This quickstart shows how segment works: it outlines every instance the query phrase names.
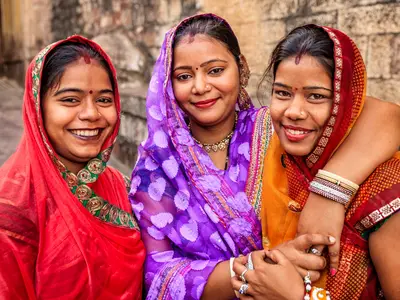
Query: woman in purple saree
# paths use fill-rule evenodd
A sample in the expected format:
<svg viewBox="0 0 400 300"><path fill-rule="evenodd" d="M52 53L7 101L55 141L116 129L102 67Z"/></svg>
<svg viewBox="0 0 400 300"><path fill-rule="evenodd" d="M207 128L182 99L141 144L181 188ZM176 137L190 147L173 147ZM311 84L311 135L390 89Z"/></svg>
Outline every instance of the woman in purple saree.
<svg viewBox="0 0 400 300"><path fill-rule="evenodd" d="M197 18L208 18L223 24L230 35L234 36L229 26L224 20L212 15L203 15L186 19L167 33L149 87L147 98L147 108L149 137L139 148L140 157L133 173L130 195L132 206L142 229L142 237L148 253L145 269L145 282L148 299L200 299L210 276L222 264L229 275L229 259L262 249L261 226L259 219L261 183L261 174L254 174L255 164L262 161L264 154L259 152L260 144L267 145L272 132L272 128L268 109L255 110L244 88L248 77L245 61L237 44L237 53L232 52L229 39L214 36L214 43L226 44L233 61L217 49L207 47L207 37L199 40L193 35L189 35L187 45L204 42L203 52L212 54L219 59L208 60L206 65L199 64L199 68L206 68L210 77L223 72L230 72L232 66L236 67L236 87L241 86L234 94L226 84L215 81L212 87L205 85L202 92L198 86L194 94L199 95L218 89L217 97L193 103L199 111L215 105L216 115L196 116L196 112L192 113L190 105L179 100L180 96L173 90L179 85L181 90L185 89L184 84L191 78L187 73L178 74L177 69L190 69L184 61L173 61L174 47L183 40L181 33L186 24ZM198 124L207 123L209 117L223 120L226 124L211 133L201 129ZM200 135L214 134L220 142L213 144L217 151L207 149L206 145L195 139L192 134L201 141ZM222 152L227 157L222 162L218 155ZM233 98L236 103L236 114L234 113L235 105L228 105ZM297 274L296 282L302 284L301 276ZM251 159L250 153L260 157L260 159ZM228 279L229 289L233 292Z"/></svg>

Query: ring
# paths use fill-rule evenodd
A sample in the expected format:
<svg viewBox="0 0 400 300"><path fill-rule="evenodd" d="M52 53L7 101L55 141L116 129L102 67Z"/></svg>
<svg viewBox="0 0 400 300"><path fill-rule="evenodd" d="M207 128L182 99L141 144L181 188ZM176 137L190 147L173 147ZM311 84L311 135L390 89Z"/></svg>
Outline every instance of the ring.
<svg viewBox="0 0 400 300"><path fill-rule="evenodd" d="M240 292L238 293L242 295L246 294L249 287L248 284L244 283L245 284L242 284L238 292Z"/></svg>
<svg viewBox="0 0 400 300"><path fill-rule="evenodd" d="M240 278L241 279L243 283L247 283L247 282L244 276L248 270L247 268L241 273Z"/></svg>
<svg viewBox="0 0 400 300"><path fill-rule="evenodd" d="M308 253L310 253L316 255L321 256L322 253L317 249L315 247L311 247L310 249L309 247Z"/></svg>
<svg viewBox="0 0 400 300"><path fill-rule="evenodd" d="M248 261L246 265L247 269L252 270L254 270L254 267L251 256L252 252L250 252L248 256Z"/></svg>

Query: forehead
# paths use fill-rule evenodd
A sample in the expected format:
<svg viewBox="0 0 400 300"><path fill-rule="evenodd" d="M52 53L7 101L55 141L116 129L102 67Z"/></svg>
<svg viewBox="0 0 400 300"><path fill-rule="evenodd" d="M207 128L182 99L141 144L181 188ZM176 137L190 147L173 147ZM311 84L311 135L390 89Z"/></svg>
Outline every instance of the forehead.
<svg viewBox="0 0 400 300"><path fill-rule="evenodd" d="M186 36L181 39L179 43L175 46L174 51L174 65L181 63L185 63L185 65L194 65L198 63L200 64L205 61L212 59L218 58L223 59L229 61L234 59L234 57L225 44L209 36L202 34L198 34L194 36Z"/></svg>
<svg viewBox="0 0 400 300"><path fill-rule="evenodd" d="M303 86L308 86L321 85L321 84L330 86L332 82L329 74L323 65L315 58L311 56L307 55L303 55L297 62L295 55L282 61L279 65L276 72L275 81L283 83L290 83L294 85Z"/></svg>
<svg viewBox="0 0 400 300"><path fill-rule="evenodd" d="M89 86L92 90L97 88L102 89L106 86L111 87L110 79L106 70L98 61L94 59L90 59L90 63L87 58L82 57L78 60L66 66L65 70L61 78L60 82L60 86L71 85L75 87L79 87L83 88Z"/></svg>

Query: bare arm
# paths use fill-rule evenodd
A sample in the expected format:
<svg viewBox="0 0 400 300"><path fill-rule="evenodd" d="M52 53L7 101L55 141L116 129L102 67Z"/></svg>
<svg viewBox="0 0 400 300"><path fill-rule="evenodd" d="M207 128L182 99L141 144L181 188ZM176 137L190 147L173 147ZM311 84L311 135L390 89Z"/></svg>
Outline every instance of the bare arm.
<svg viewBox="0 0 400 300"><path fill-rule="evenodd" d="M382 163L392 157L397 150L400 144L400 106L373 98L367 97L365 105L363 110L350 134L325 166L324 169L350 180L358 184L360 184ZM344 221L344 206L313 193L310 193L307 203L302 211L298 227L298 234L311 233L320 233L334 236L339 242ZM329 247L331 262L330 261L332 276L336 273L338 266L339 243Z"/></svg>
<svg viewBox="0 0 400 300"><path fill-rule="evenodd" d="M217 294L217 299L231 299L235 298L234 290L233 290L231 282L230 269L229 261L223 261L217 265L212 272L209 277L201 298L202 300L211 299L215 299Z"/></svg>
<svg viewBox="0 0 400 300"><path fill-rule="evenodd" d="M384 292L385 299L391 300L392 299L400 299L400 261L398 258L400 251L400 213L397 213L390 218L379 230L370 235L369 244L370 254L373 262L378 274L379 280Z"/></svg>

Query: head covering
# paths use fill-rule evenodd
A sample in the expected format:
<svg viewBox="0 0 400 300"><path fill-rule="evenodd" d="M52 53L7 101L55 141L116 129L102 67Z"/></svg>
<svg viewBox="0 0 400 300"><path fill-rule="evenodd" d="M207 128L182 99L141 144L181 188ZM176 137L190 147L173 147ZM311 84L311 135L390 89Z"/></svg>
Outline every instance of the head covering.
<svg viewBox="0 0 400 300"><path fill-rule="evenodd" d="M280 143L276 132L272 137L263 166L262 207L261 211L263 239L263 246L269 248L296 237L298 219L309 195L308 187L310 182L319 169L323 168L334 152L348 135L361 111L365 100L366 80L365 67L360 52L352 40L346 35L340 31L329 27L320 27L327 33L334 44L334 55L335 69L333 81L333 103L330 115L316 146L309 155L302 157L297 157L286 153ZM398 158L394 158L388 162L380 166L376 170L361 186L346 214L346 220L341 239L341 253L339 270L335 277L327 277L325 273L317 285L327 288L334 299L375 299L378 294L379 284L368 253L368 240L360 236L366 232L367 227L361 227L362 220L368 219L370 229L384 219L382 215L373 222L369 221L368 216L385 206L389 206L386 217L394 213L396 204L400 209L400 199L395 203L399 191L400 173L400 166Z"/></svg>
<svg viewBox="0 0 400 300"><path fill-rule="evenodd" d="M199 299L202 293L209 275L218 262L240 254L245 254L261 247L261 238L260 224L245 192L250 158L251 137L257 112L253 107L246 93L243 99L238 99L238 119L229 148L229 164L226 171L217 169L208 155L194 140L186 123L186 116L175 100L171 80L173 44L176 33L185 24L194 20L212 18L228 26L226 21L212 14L204 14L187 18L167 33L158 59L156 63L147 96L148 138L139 148L140 157L133 173L130 197L133 209L139 221L148 254L145 270L145 281L149 299L160 297L171 299Z"/></svg>
<svg viewBox="0 0 400 300"><path fill-rule="evenodd" d="M0 276L0 294L14 293L24 298L74 298L78 297L119 299L127 297L140 297L142 268L145 252L135 220L131 214L123 176L117 171L106 166L112 147L117 135L120 122L120 103L115 70L109 58L97 44L80 36L73 36L48 46L33 59L27 71L23 109L24 133L17 150L0 170L0 233L2 241L2 269L13 276ZM98 156L89 161L85 167L75 175L62 164L48 139L43 123L41 105L42 97L40 89L43 67L47 56L51 51L66 43L86 44L99 53L105 60L111 70L114 83L115 104L118 114L117 123L112 133L105 142Z"/></svg>

